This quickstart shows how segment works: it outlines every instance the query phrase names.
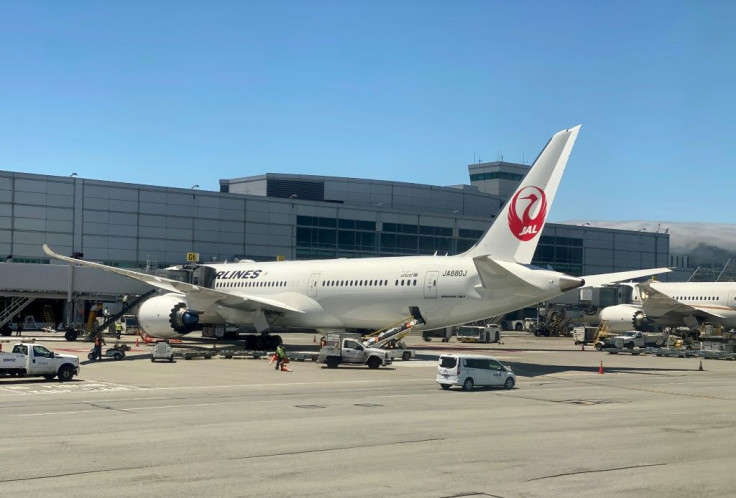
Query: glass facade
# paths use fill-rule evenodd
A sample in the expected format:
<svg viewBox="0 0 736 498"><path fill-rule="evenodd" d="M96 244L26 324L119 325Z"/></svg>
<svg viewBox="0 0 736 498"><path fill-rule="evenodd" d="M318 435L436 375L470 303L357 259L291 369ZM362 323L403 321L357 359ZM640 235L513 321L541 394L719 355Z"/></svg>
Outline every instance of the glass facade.
<svg viewBox="0 0 736 498"><path fill-rule="evenodd" d="M525 175L507 172L486 172L484 173L478 173L470 175L471 182L475 181L492 180L498 179L505 180L510 180L520 182L522 181Z"/></svg>
<svg viewBox="0 0 736 498"><path fill-rule="evenodd" d="M577 276L583 275L583 239L570 237L552 236L546 236L542 235L538 245L533 259L532 264L542 267L552 267L554 270Z"/></svg>
<svg viewBox="0 0 736 498"><path fill-rule="evenodd" d="M457 253L461 253L471 248L481 237L484 233L484 231L467 229L458 229L457 249Z"/></svg>
<svg viewBox="0 0 736 498"><path fill-rule="evenodd" d="M445 253L450 254L455 253L456 244L452 228L409 224L383 223L382 229L378 231L376 222L346 219L303 216L297 216L296 237L296 259L320 259L340 257L371 257Z"/></svg>

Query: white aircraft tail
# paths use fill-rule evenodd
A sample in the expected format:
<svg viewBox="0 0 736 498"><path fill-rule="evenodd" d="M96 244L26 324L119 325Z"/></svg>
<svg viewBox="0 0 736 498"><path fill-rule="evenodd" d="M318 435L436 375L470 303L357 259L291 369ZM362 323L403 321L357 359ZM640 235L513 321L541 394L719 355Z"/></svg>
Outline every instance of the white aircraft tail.
<svg viewBox="0 0 736 498"><path fill-rule="evenodd" d="M549 141L516 191L491 226L477 243L463 255L468 257L488 256L496 260L527 264L531 262L565 167L581 125L558 132Z"/></svg>

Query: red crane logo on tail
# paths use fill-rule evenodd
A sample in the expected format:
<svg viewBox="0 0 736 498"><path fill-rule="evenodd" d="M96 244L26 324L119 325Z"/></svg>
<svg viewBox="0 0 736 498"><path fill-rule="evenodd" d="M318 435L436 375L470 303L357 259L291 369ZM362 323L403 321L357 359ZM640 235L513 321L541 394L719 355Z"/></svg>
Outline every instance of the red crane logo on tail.
<svg viewBox="0 0 736 498"><path fill-rule="evenodd" d="M546 196L544 192L541 188L533 186L529 186L517 191L511 201L508 214L509 228L514 236L521 241L527 241L532 239L540 233L546 217L547 211L547 205ZM519 201L528 201L526 207ZM520 208L524 208L523 212L520 217Z"/></svg>

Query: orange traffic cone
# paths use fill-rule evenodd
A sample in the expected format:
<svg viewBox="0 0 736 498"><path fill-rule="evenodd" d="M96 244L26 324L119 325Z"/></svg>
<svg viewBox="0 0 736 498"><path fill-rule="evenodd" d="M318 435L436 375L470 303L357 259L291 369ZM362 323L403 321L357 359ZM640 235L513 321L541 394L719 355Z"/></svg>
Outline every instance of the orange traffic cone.
<svg viewBox="0 0 736 498"><path fill-rule="evenodd" d="M138 347L139 345L139 340L137 337L136 340L135 347Z"/></svg>
<svg viewBox="0 0 736 498"><path fill-rule="evenodd" d="M598 374L602 374L604 373L603 368L603 364L601 360L598 372Z"/></svg>
<svg viewBox="0 0 736 498"><path fill-rule="evenodd" d="M314 334L313 337L313 343L316 343L316 334Z"/></svg>

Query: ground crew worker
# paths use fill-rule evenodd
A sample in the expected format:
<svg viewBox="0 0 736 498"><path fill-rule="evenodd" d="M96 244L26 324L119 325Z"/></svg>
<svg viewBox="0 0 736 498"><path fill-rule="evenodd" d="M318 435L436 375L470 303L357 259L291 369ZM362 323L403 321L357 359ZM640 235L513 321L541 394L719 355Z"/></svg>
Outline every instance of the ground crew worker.
<svg viewBox="0 0 736 498"><path fill-rule="evenodd" d="M94 355L95 359L102 359L102 345L106 343L99 332L95 337L94 342Z"/></svg>
<svg viewBox="0 0 736 498"><path fill-rule="evenodd" d="M280 371L281 365L285 357L285 351L282 344L277 345L276 354L276 364L275 369Z"/></svg>
<svg viewBox="0 0 736 498"><path fill-rule="evenodd" d="M115 329L117 338L120 339L122 331L122 321L118 321L115 325Z"/></svg>

